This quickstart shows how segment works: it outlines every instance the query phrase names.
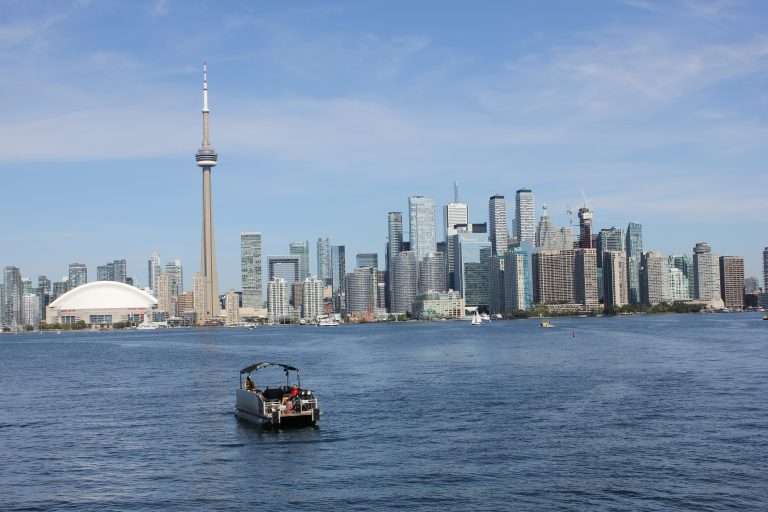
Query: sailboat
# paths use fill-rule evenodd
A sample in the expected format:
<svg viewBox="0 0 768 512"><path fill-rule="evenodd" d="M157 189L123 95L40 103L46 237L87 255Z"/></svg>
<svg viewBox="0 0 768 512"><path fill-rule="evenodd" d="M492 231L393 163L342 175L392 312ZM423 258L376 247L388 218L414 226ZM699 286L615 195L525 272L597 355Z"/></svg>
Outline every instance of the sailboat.
<svg viewBox="0 0 768 512"><path fill-rule="evenodd" d="M471 324L474 326L481 325L482 323L480 316L477 311L475 311L471 321Z"/></svg>

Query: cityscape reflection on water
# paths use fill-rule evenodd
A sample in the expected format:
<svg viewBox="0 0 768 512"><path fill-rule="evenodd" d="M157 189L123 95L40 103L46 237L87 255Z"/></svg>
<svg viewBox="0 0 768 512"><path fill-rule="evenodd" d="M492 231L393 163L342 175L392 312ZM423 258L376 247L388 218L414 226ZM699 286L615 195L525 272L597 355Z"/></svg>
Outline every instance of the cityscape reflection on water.
<svg viewBox="0 0 768 512"><path fill-rule="evenodd" d="M557 319L554 329L541 329L534 320L497 322L477 328L463 322L381 324L337 327L189 330L141 332L37 334L0 337L0 510L235 510L289 506L299 510L717 510L758 509L768 503L768 405L768 323L751 314ZM305 384L318 392L323 412L321 428L274 433L237 421L232 413L239 368L257 360L272 360L299 365Z"/></svg>

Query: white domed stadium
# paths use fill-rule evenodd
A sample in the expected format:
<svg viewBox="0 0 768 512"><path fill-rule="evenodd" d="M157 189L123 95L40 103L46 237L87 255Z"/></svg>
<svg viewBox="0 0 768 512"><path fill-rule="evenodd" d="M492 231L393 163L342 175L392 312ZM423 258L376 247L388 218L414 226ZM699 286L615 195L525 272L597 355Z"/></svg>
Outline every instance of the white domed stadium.
<svg viewBox="0 0 768 512"><path fill-rule="evenodd" d="M80 321L92 326L106 327L119 322L140 323L148 310L152 310L157 304L158 300L146 292L135 287L121 282L111 281L94 281L77 287L60 296L46 308L46 323L53 324L74 324Z"/></svg>

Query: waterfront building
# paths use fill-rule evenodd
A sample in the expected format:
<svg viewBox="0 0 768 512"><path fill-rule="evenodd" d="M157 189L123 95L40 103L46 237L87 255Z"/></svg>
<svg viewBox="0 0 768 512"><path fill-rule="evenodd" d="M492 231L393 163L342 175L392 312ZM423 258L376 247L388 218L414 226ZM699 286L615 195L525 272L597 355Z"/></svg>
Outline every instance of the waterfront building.
<svg viewBox="0 0 768 512"><path fill-rule="evenodd" d="M721 299L720 282L720 275L718 257L711 252L711 247L706 242L698 242L694 248L693 266L695 299L707 302L717 302Z"/></svg>
<svg viewBox="0 0 768 512"><path fill-rule="evenodd" d="M512 313L530 309L533 304L533 297L531 265L532 252L523 246L508 251L505 255L503 280L504 282L504 313Z"/></svg>
<svg viewBox="0 0 768 512"><path fill-rule="evenodd" d="M315 322L318 318L324 314L323 305L323 294L324 282L318 278L309 277L304 280L302 290L302 318L311 322Z"/></svg>
<svg viewBox="0 0 768 512"><path fill-rule="evenodd" d="M36 328L39 326L41 320L40 307L40 297L36 294L29 293L23 295L22 302L22 306L23 316L22 321L23 325L32 326Z"/></svg>
<svg viewBox="0 0 768 512"><path fill-rule="evenodd" d="M156 296L157 300L157 309L159 313L163 313L168 317L176 317L176 298L173 293L174 282L172 284L171 276L165 272L161 272L157 279L158 287Z"/></svg>
<svg viewBox="0 0 768 512"><path fill-rule="evenodd" d="M358 253L356 256L356 267L370 267L375 269L379 269L378 262L378 253Z"/></svg>
<svg viewBox="0 0 768 512"><path fill-rule="evenodd" d="M721 296L726 308L731 309L743 309L744 305L744 258L736 256L720 256L719 261L720 284Z"/></svg>
<svg viewBox="0 0 768 512"><path fill-rule="evenodd" d="M534 244L536 240L535 215L535 204L533 192L529 189L519 189L516 193L515 228L515 232L518 244L525 243L529 243Z"/></svg>
<svg viewBox="0 0 768 512"><path fill-rule="evenodd" d="M262 235L258 232L244 232L240 234L241 248L241 286L243 307L256 309L261 308L263 303L262 292Z"/></svg>
<svg viewBox="0 0 768 512"><path fill-rule="evenodd" d="M195 319L198 324L204 324L206 320L205 319L207 303L206 280L205 276L198 272L193 275L193 302L195 315ZM159 275L158 277L158 284L159 282Z"/></svg>
<svg viewBox="0 0 768 512"><path fill-rule="evenodd" d="M446 282L445 259L444 254L439 253L428 253L419 263L419 270L418 281L419 279L418 293L422 294L432 291L440 292L446 290Z"/></svg>
<svg viewBox="0 0 768 512"><path fill-rule="evenodd" d="M158 284L157 282L161 269L160 255L155 251L148 260L148 264L147 285L150 289L152 294L156 296Z"/></svg>
<svg viewBox="0 0 768 512"><path fill-rule="evenodd" d="M202 170L203 212L201 247L201 259L200 274L204 282L204 290L200 290L203 308L202 315L198 315L198 323L218 318L220 310L220 302L218 290L218 280L216 266L213 218L212 189L212 168L217 165L218 155L210 143L209 136L209 119L208 96L207 65L203 65L203 99L202 118L203 126L202 143L196 154L196 163Z"/></svg>
<svg viewBox="0 0 768 512"><path fill-rule="evenodd" d="M345 288L346 268L345 245L333 245L331 248L331 282L334 293L344 293Z"/></svg>
<svg viewBox="0 0 768 512"><path fill-rule="evenodd" d="M289 255L299 256L299 281L301 282L308 277L310 273L309 260L310 256L309 247L309 241L296 241L289 244Z"/></svg>
<svg viewBox="0 0 768 512"><path fill-rule="evenodd" d="M575 303L583 305L587 310L594 310L598 308L599 302L599 292L597 278L597 253L596 249L575 249L574 276L574 299Z"/></svg>
<svg viewBox="0 0 768 512"><path fill-rule="evenodd" d="M626 253L623 251L605 251L603 254L603 265L604 303L607 306L622 306L628 304L627 277L627 268Z"/></svg>
<svg viewBox="0 0 768 512"><path fill-rule="evenodd" d="M686 298L678 300L689 300L695 298L694 282L693 263L691 259L688 255L674 255L669 257L668 262L668 266L671 268L678 268L682 273L688 286L686 293Z"/></svg>
<svg viewBox="0 0 768 512"><path fill-rule="evenodd" d="M535 303L547 305L554 304L570 304L575 303L574 280L576 256L576 251L572 249L560 251L540 251L534 254L532 259L533 279L533 295Z"/></svg>
<svg viewBox="0 0 768 512"><path fill-rule="evenodd" d="M465 315L465 304L464 300L459 292L451 290L446 292L430 292L417 296L414 302L413 311L415 317L421 319L434 319L438 318L453 319L462 319Z"/></svg>
<svg viewBox="0 0 768 512"><path fill-rule="evenodd" d="M271 323L280 323L292 320L292 312L289 303L289 289L286 280L281 277L276 276L271 278L267 285L267 294L268 318Z"/></svg>
<svg viewBox="0 0 768 512"><path fill-rule="evenodd" d="M593 213L585 206L578 210L578 214L580 225L579 248L593 248L592 235L592 231Z"/></svg>
<svg viewBox="0 0 768 512"><path fill-rule="evenodd" d="M68 285L69 289L73 289L88 282L87 270L87 266L82 263L70 263L68 270Z"/></svg>
<svg viewBox="0 0 768 512"><path fill-rule="evenodd" d="M393 270L392 262L394 257L403 250L403 233L402 212L388 212L388 233L386 253L385 255L386 261L387 279L386 283L387 289L387 308L391 309L394 299L394 288L392 280Z"/></svg>
<svg viewBox="0 0 768 512"><path fill-rule="evenodd" d="M412 313L412 306L418 290L418 262L415 251L403 251L392 257L392 268L391 273L393 297L390 311L397 314Z"/></svg>
<svg viewBox="0 0 768 512"><path fill-rule="evenodd" d="M376 308L377 279L375 267L357 267L352 272L347 274L345 281L346 287L345 297L347 314L355 318L362 319L373 320Z"/></svg>
<svg viewBox="0 0 768 512"><path fill-rule="evenodd" d="M225 303L226 321L226 325L238 325L240 322L240 318L239 303L240 299L237 293L232 288L226 293Z"/></svg>
<svg viewBox="0 0 768 512"><path fill-rule="evenodd" d="M641 302L640 270L642 263L643 248L642 231L642 225L638 223L630 222L627 227L625 249L627 258L628 296L629 304L637 304Z"/></svg>
<svg viewBox="0 0 768 512"><path fill-rule="evenodd" d="M456 257L455 255L457 289L462 295L467 306L480 306L485 307L489 306L489 267L492 248L489 239L482 233L458 232L456 236Z"/></svg>
<svg viewBox="0 0 768 512"><path fill-rule="evenodd" d="M421 261L427 254L436 252L436 231L435 208L433 199L422 196L411 196L409 199L409 234L410 248L416 255L417 260Z"/></svg>
<svg viewBox="0 0 768 512"><path fill-rule="evenodd" d="M498 255L502 256L506 251L508 246L509 236L507 221L507 211L505 197L499 193L490 197L489 202L489 218L490 238L492 255Z"/></svg>
<svg viewBox="0 0 768 512"><path fill-rule="evenodd" d="M12 328L17 328L23 326L23 288L21 272L18 267L12 266L5 266L3 273L4 294L3 303L3 316L5 325Z"/></svg>
<svg viewBox="0 0 768 512"><path fill-rule="evenodd" d="M330 284L331 280L331 257L330 240L327 238L318 238L316 246L317 250L317 278L324 282L326 284Z"/></svg>
<svg viewBox="0 0 768 512"><path fill-rule="evenodd" d="M300 265L298 256L268 256L268 279L271 281L276 278L282 278L285 282L290 304L294 304L294 298L292 292L292 283L299 281L299 267Z"/></svg>
<svg viewBox="0 0 768 512"><path fill-rule="evenodd" d="M489 312L492 314L498 314L503 313L505 302L505 289L504 285L505 267L505 255L491 255L489 259L488 286L488 300ZM507 251L511 250L508 247Z"/></svg>
<svg viewBox="0 0 768 512"><path fill-rule="evenodd" d="M670 264L671 259L668 259L667 266L667 277L665 291L664 302L671 303L690 300L689 285L688 278L682 270Z"/></svg>
<svg viewBox="0 0 768 512"><path fill-rule="evenodd" d="M177 303L177 309L179 316L185 319L190 319L191 322L194 322L194 316L195 312L194 303L194 293L190 291L182 293L178 298Z"/></svg>
<svg viewBox="0 0 768 512"><path fill-rule="evenodd" d="M668 298L671 294L667 291L669 287L668 281L669 277L669 272L667 268L667 259L660 252L654 251L648 251L642 255L639 282L642 303L650 306L654 306L668 301ZM629 264L633 259L628 256L627 260ZM631 287L632 282L630 278L628 288Z"/></svg>
<svg viewBox="0 0 768 512"><path fill-rule="evenodd" d="M53 324L74 324L81 321L91 326L108 327L118 322L140 323L147 312L152 310L157 304L157 299L146 292L128 284L114 281L94 281L74 288L52 302L46 309L46 322Z"/></svg>

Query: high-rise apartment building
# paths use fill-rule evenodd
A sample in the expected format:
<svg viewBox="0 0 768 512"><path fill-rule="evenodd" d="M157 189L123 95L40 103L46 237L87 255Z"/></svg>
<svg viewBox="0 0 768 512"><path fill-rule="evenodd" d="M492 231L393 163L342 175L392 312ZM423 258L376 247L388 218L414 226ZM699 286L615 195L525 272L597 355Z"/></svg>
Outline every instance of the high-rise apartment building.
<svg viewBox="0 0 768 512"><path fill-rule="evenodd" d="M175 259L165 264L165 272L169 277L169 284L172 296L176 299L183 293L184 289L183 266L181 260Z"/></svg>
<svg viewBox="0 0 768 512"><path fill-rule="evenodd" d="M41 319L40 297L36 294L24 294L22 300L22 321L23 325L37 327L39 326Z"/></svg>
<svg viewBox="0 0 768 512"><path fill-rule="evenodd" d="M418 260L414 251L403 251L392 257L392 267L390 273L392 281L392 287L393 297L390 309L392 313L400 314L412 312L412 306L418 290Z"/></svg>
<svg viewBox="0 0 768 512"><path fill-rule="evenodd" d="M628 292L627 288L628 282L627 278L626 253L623 251L605 251L603 254L603 265L602 269L603 275L604 297L604 302L606 306L622 306L628 304Z"/></svg>
<svg viewBox="0 0 768 512"><path fill-rule="evenodd" d="M330 284L331 280L331 248L329 238L318 238L317 243L317 277L326 284Z"/></svg>
<svg viewBox="0 0 768 512"><path fill-rule="evenodd" d="M507 221L507 212L505 196L497 194L489 197L489 224L492 255L504 256L508 246L509 236ZM470 305L469 301L466 305Z"/></svg>
<svg viewBox="0 0 768 512"><path fill-rule="evenodd" d="M379 268L378 263L378 253L358 253L356 256L356 267L368 267L372 268L377 269Z"/></svg>
<svg viewBox="0 0 768 512"><path fill-rule="evenodd" d="M590 309L594 309L599 303L599 294L597 280L597 251L594 249L575 249L574 294L575 302L584 306Z"/></svg>
<svg viewBox="0 0 768 512"><path fill-rule="evenodd" d="M455 258L456 266L455 272L457 289L464 296L466 306L489 306L489 276L491 252L491 243L483 233L476 233L458 232L456 236L456 254Z"/></svg>
<svg viewBox="0 0 768 512"><path fill-rule="evenodd" d="M87 270L87 266L82 263L70 263L68 271L68 283L69 289L73 289L79 286L88 282Z"/></svg>
<svg viewBox="0 0 768 512"><path fill-rule="evenodd" d="M149 287L155 297L156 296L157 284L157 280L161 271L162 271L160 257L158 253L154 252L148 260L147 286Z"/></svg>
<svg viewBox="0 0 768 512"><path fill-rule="evenodd" d="M625 249L627 256L628 297L630 304L637 304L641 302L640 269L642 262L643 249L642 228L641 224L630 222L627 228Z"/></svg>
<svg viewBox="0 0 768 512"><path fill-rule="evenodd" d="M262 237L261 233L255 232L243 232L240 237L241 239L241 277L242 299L243 307L255 309L262 307L263 300L262 295Z"/></svg>
<svg viewBox="0 0 768 512"><path fill-rule="evenodd" d="M324 313L323 308L323 295L324 281L310 277L304 280L302 291L302 317L306 320L311 321L315 321Z"/></svg>
<svg viewBox="0 0 768 512"><path fill-rule="evenodd" d="M268 279L271 281L278 277L285 281L286 291L289 297L289 303L294 305L293 289L292 284L299 281L299 256L268 256Z"/></svg>
<svg viewBox="0 0 768 512"><path fill-rule="evenodd" d="M602 268L602 256L604 252L611 251L615 252L624 250L624 239L622 230L618 228L613 227L601 229L597 236L597 253L597 266Z"/></svg>
<svg viewBox="0 0 768 512"><path fill-rule="evenodd" d="M165 313L168 317L172 317L176 316L176 298L173 293L173 284L170 275L165 272L161 272L157 279L158 285L157 295L156 297L158 301L157 308L158 312Z"/></svg>
<svg viewBox="0 0 768 512"><path fill-rule="evenodd" d="M417 260L420 260L429 253L436 253L436 229L435 208L433 199L421 196L411 196L409 199L409 230L410 250L416 253Z"/></svg>
<svg viewBox="0 0 768 512"><path fill-rule="evenodd" d="M763 251L763 289L764 293L768 294L768 247L765 247Z"/></svg>
<svg viewBox="0 0 768 512"><path fill-rule="evenodd" d="M443 254L438 252L427 254L419 263L419 269L418 282L419 280L418 293L421 294L431 291L446 291L446 285L445 258Z"/></svg>
<svg viewBox="0 0 768 512"><path fill-rule="evenodd" d="M560 251L540 251L534 254L532 259L533 281L533 298L535 303L547 305L564 304L571 304L575 303L574 283L576 251L572 249Z"/></svg>
<svg viewBox="0 0 768 512"><path fill-rule="evenodd" d="M195 321L198 323L204 323L206 319L207 298L206 293L206 280L202 273L194 273L193 280L193 301L195 317ZM158 293L160 290L160 275L157 275L157 285Z"/></svg>
<svg viewBox="0 0 768 512"><path fill-rule="evenodd" d="M726 308L733 309L743 309L744 305L744 258L735 256L721 256L719 260L720 282L721 296Z"/></svg>
<svg viewBox="0 0 768 512"><path fill-rule="evenodd" d="M516 236L518 243L529 243L534 244L536 240L535 213L535 204L533 192L529 189L519 189L516 193L516 201L515 220Z"/></svg>
<svg viewBox="0 0 768 512"><path fill-rule="evenodd" d="M445 222L444 231L445 240L446 278L446 283L448 288L452 289L456 288L454 275L455 267L455 248L453 244L455 240L454 236L459 230L466 231L469 225L468 208L468 204L459 202L456 196L453 202L446 205L444 209L444 218Z"/></svg>
<svg viewBox="0 0 768 512"><path fill-rule="evenodd" d="M499 255L492 255L489 259L488 286L488 309L491 314L499 314L504 312L505 300L505 289L504 285L505 267L505 256ZM510 250L508 246L507 252Z"/></svg>
<svg viewBox="0 0 768 512"><path fill-rule="evenodd" d="M3 273L4 296L3 309L3 316L5 324L12 328L17 328L23 326L23 290L22 277L19 268L14 266L5 266Z"/></svg>
<svg viewBox="0 0 768 512"><path fill-rule="evenodd" d="M545 250L557 250L566 249L558 244L558 235L556 226L552 223L548 213L547 206L542 206L542 214L536 228L535 243L536 247Z"/></svg>
<svg viewBox="0 0 768 512"><path fill-rule="evenodd" d="M665 289L664 302L671 303L690 300L690 290L688 278L684 272L679 268L673 265L674 260L671 256L667 262L667 278L665 282Z"/></svg>
<svg viewBox="0 0 768 512"><path fill-rule="evenodd" d="M309 260L310 256L309 249L309 241L296 241L289 244L289 254L295 256L299 256L299 281L303 282L308 277L310 273Z"/></svg>
<svg viewBox="0 0 768 512"><path fill-rule="evenodd" d="M504 271L504 313L512 313L531 308L533 304L533 297L531 267L531 254L523 248L515 248L510 250L505 254Z"/></svg>
<svg viewBox="0 0 768 512"><path fill-rule="evenodd" d="M394 257L403 250L403 233L402 212L388 212L388 232L386 252L385 256L387 275L386 281L387 295L387 308L391 308L394 298L394 288L392 280L393 270L392 262Z"/></svg>
<svg viewBox="0 0 768 512"><path fill-rule="evenodd" d="M706 301L717 301L721 300L719 267L719 262L717 256L712 253L709 244L703 242L699 242L694 246L693 266L695 299Z"/></svg>
<svg viewBox="0 0 768 512"><path fill-rule="evenodd" d="M578 214L580 225L579 248L593 248L592 239L592 231L593 213L585 206L578 210Z"/></svg>
<svg viewBox="0 0 768 512"><path fill-rule="evenodd" d="M640 282L638 283L641 293L641 299L642 303L650 306L654 306L668 301L668 297L673 294L668 292L669 288L669 271L667 267L667 263L668 259L659 252L655 251L648 251L642 255L640 272L639 276ZM628 265L633 259L628 256ZM631 278L629 284L631 289Z"/></svg>
<svg viewBox="0 0 768 512"><path fill-rule="evenodd" d="M226 325L238 325L240 322L239 302L240 298L234 289L230 289L225 296Z"/></svg>
<svg viewBox="0 0 768 512"><path fill-rule="evenodd" d="M376 270L372 267L357 267L352 272L347 274L345 281L346 291L345 295L346 303L346 310L349 315L359 318L373 319L376 308L376 295L377 291Z"/></svg>
<svg viewBox="0 0 768 512"><path fill-rule="evenodd" d="M677 300L689 300L695 298L694 280L693 263L689 255L674 255L668 257L668 266L671 268L676 268L680 270L688 286L685 298L681 298Z"/></svg>
<svg viewBox="0 0 768 512"><path fill-rule="evenodd" d="M292 311L289 302L289 289L285 280L280 277L274 277L267 283L267 295L268 317L270 322L275 323L280 323L292 320Z"/></svg>

